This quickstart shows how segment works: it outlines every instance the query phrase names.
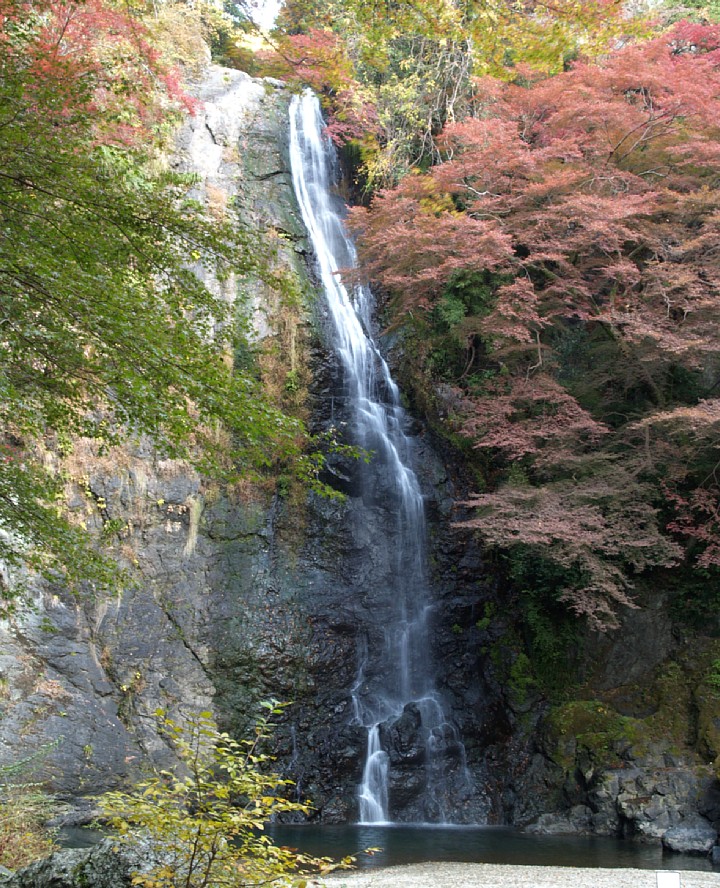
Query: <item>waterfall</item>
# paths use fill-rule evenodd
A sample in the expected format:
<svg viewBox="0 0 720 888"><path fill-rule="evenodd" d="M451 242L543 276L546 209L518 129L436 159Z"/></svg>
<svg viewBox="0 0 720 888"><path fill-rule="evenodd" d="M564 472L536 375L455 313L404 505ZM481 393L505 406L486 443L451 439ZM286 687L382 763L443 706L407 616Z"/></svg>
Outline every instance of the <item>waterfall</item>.
<svg viewBox="0 0 720 888"><path fill-rule="evenodd" d="M426 524L422 491L412 465L413 438L405 433L409 422L400 402L399 391L371 335L372 295L366 287L345 288L337 270L356 265L355 249L343 226L344 205L334 194L336 160L333 146L323 133L324 126L317 98L309 91L293 98L290 111L290 155L294 188L314 251L332 325L332 344L344 370L344 382L354 418L352 442L373 454L362 474L362 500L371 508L381 505L392 517L389 533L372 544L387 546L391 567L382 599L384 637L373 644L360 642L356 682L351 690L356 722L367 728L367 753L358 796L361 823L389 822L392 802L391 746L394 738L402 737L402 756L424 762L423 819L447 822L447 763L465 759L457 729L448 721L435 686L429 649L428 620L431 609L427 570Z"/></svg>

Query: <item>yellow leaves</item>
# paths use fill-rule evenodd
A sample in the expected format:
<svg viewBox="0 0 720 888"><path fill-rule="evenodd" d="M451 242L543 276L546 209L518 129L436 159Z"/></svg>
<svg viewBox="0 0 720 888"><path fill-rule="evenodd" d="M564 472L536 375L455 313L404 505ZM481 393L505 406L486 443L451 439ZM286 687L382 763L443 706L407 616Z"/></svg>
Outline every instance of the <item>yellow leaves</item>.
<svg viewBox="0 0 720 888"><path fill-rule="evenodd" d="M269 714L258 719L253 740L238 741L218 730L209 711L202 712L181 727L159 709L156 714L162 728L188 772L181 779L167 772L138 785L133 793L107 793L100 804L123 841L132 841L141 836L150 836L160 852L161 862L149 873L135 873L133 884L145 888L210 888L222 884L260 885L296 873L302 883L302 870L319 871L328 861L277 847L263 832L265 824L275 812L308 812L308 807L273 794L292 783L258 769L268 757L257 751L257 745L269 736L269 718L283 710L283 705L271 700L265 707Z"/></svg>
<svg viewBox="0 0 720 888"><path fill-rule="evenodd" d="M353 39L364 63L381 71L387 71L397 53L396 44L417 38L435 42L441 51L452 42L469 43L478 73L490 73L501 76L515 76L517 63L524 63L548 73L561 70L565 60L578 51L591 56L604 51L621 37L638 36L647 28L643 23L626 18L620 5L587 0L553 0L552 4L538 0L531 4L509 0L488 0L463 7L448 0L424 0L420 3L398 2L380 18L361 0L343 0L341 7L355 17Z"/></svg>
<svg viewBox="0 0 720 888"><path fill-rule="evenodd" d="M423 198L419 201L419 205L425 213L438 217L443 214L448 213L458 215L450 194L445 193L443 194L436 194Z"/></svg>
<svg viewBox="0 0 720 888"><path fill-rule="evenodd" d="M163 866L151 874L146 874L137 872L133 874L131 881L131 885L141 888L172 888L177 873L174 869L168 866Z"/></svg>

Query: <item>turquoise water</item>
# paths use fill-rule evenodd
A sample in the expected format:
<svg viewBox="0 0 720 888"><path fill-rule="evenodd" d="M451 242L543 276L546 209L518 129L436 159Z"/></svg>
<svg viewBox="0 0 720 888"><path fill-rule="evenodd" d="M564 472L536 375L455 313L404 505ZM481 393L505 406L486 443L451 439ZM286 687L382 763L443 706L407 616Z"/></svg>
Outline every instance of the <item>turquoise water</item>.
<svg viewBox="0 0 720 888"><path fill-rule="evenodd" d="M358 855L357 866L361 868L380 867L427 861L477 862L503 864L594 867L716 871L705 857L664 853L660 847L627 840L600 837L542 836L527 834L505 827L457 827L416 825L321 825L272 825L267 830L278 844L291 846L316 855L339 857L349 854ZM364 848L378 847L382 850L370 856L361 854Z"/></svg>

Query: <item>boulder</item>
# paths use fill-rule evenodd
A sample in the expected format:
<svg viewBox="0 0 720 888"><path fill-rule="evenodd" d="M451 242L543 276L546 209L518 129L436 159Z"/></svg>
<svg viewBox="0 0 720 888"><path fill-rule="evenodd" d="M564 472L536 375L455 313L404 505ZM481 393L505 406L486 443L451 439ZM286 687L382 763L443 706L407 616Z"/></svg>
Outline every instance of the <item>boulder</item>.
<svg viewBox="0 0 720 888"><path fill-rule="evenodd" d="M112 841L107 839L89 850L83 849L63 850L21 869L11 875L0 875L0 887L5 888L131 888L133 873L143 869L147 862L141 852L118 846Z"/></svg>
<svg viewBox="0 0 720 888"><path fill-rule="evenodd" d="M717 832L711 824L703 818L699 817L685 820L680 824L668 829L662 836L663 847L668 850L681 853L708 854L716 843L718 836Z"/></svg>
<svg viewBox="0 0 720 888"><path fill-rule="evenodd" d="M576 805L565 813L544 813L532 824L526 828L528 832L543 835L587 834L593 831L592 825L593 811L585 805Z"/></svg>

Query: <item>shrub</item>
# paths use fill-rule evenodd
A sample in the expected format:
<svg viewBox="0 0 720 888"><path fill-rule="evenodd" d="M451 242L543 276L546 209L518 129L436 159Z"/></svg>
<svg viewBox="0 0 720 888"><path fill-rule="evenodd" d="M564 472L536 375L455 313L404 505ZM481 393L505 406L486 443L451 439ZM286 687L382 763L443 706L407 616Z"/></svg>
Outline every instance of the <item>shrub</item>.
<svg viewBox="0 0 720 888"><path fill-rule="evenodd" d="M12 870L18 869L52 853L56 848L52 832L45 825L48 814L48 797L33 784L5 784L0 790L0 865Z"/></svg>
<svg viewBox="0 0 720 888"><path fill-rule="evenodd" d="M260 744L271 734L270 718L283 708L275 701L262 704L270 712L257 720L252 738L238 741L218 730L209 712L201 712L182 727L158 710L162 729L170 739L183 766L174 773L165 771L137 785L132 792L108 792L101 800L102 810L122 842L135 843L150 839L156 848L157 862L146 872L134 873L133 884L145 888L238 888L266 883L304 885L303 872L324 873L336 868L350 866L350 857L337 863L276 845L264 832L265 823L276 813L308 813L310 805L282 798L282 791L292 783L264 770L270 758L259 750Z"/></svg>

